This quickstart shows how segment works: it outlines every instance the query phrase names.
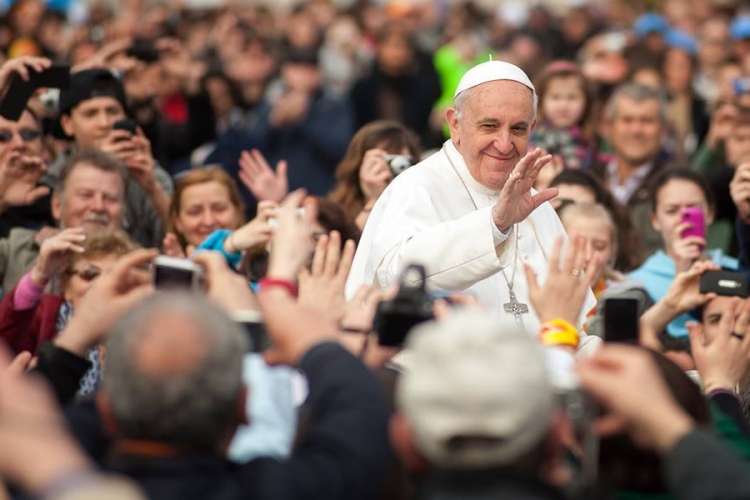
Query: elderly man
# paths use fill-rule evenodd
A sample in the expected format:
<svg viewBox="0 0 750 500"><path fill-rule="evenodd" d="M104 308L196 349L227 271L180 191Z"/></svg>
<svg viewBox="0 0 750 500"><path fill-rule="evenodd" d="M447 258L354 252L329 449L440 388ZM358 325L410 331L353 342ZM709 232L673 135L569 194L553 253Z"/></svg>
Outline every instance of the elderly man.
<svg viewBox="0 0 750 500"><path fill-rule="evenodd" d="M127 178L127 172L124 165L115 157L97 150L85 150L70 157L60 173L59 183L52 197L51 205L52 213L62 228L82 227L86 229L99 227L120 228L123 220L125 189ZM26 272L34 266L43 236L37 231L25 228L14 228L7 238L0 239L0 274L3 290L8 291L12 289Z"/></svg>
<svg viewBox="0 0 750 500"><path fill-rule="evenodd" d="M347 294L351 296L361 284L372 284L384 288L394 284L407 263L425 264L428 289L465 290L476 295L485 306L498 313L511 315L530 332L536 333L540 325L538 317L528 306L528 289L523 270L526 263L541 280L547 274L549 253L556 238L565 236L562 225L548 201L558 193L554 187L537 193L532 188L539 170L552 159L536 150L527 154L530 133L535 126L537 97L532 83L519 67L500 61L490 61L476 66L464 75L455 94L454 105L445 112L452 136L439 152L400 175L388 187L375 205L365 228L347 284ZM594 306L594 297L590 294L585 311Z"/></svg>
<svg viewBox="0 0 750 500"><path fill-rule="evenodd" d="M664 246L661 237L651 226L650 220L651 207L650 203L651 189L653 182L664 168L670 167L660 155L662 142L666 129L666 104L659 90L633 83L623 85L617 89L607 105L606 118L609 129L609 140L614 150L615 158L608 164L595 165L593 170L607 185L617 201L628 208L634 226L640 236L644 255L649 255Z"/></svg>
<svg viewBox="0 0 750 500"><path fill-rule="evenodd" d="M60 121L63 131L74 140L74 150L87 149L97 149L114 155L126 165L128 171L125 211L123 226L133 240L146 247L159 247L163 239L163 226L166 221L172 188L171 177L154 161L149 141L140 133L133 135L127 130L116 130L112 127L116 122L127 118L127 105L123 84L109 70L100 68L82 71L72 74L70 88L61 92L59 103ZM50 166L45 182L54 187L59 180L60 172L67 155L62 155Z"/></svg>

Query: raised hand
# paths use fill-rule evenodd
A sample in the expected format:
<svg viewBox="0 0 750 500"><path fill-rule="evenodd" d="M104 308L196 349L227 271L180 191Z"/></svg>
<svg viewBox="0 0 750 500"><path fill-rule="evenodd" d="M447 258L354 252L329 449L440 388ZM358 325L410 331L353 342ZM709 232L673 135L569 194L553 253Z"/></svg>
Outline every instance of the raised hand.
<svg viewBox="0 0 750 500"><path fill-rule="evenodd" d="M50 193L50 189L45 186L37 186L38 181L46 171L46 166L42 159L37 156L23 155L19 152L13 151L4 156L0 165L0 213L9 207L28 206Z"/></svg>
<svg viewBox="0 0 750 500"><path fill-rule="evenodd" d="M261 201L258 205L257 213L255 218L241 227L233 231L231 235L224 241L224 249L229 253L240 252L259 245L269 243L273 233L273 228L269 225L268 220L274 216L278 207L277 202L267 201Z"/></svg>
<svg viewBox="0 0 750 500"><path fill-rule="evenodd" d="M96 68L110 68L115 58L121 55L132 45L133 39L129 36L116 39L104 45L92 56L85 59L71 68L71 73L75 73L84 70Z"/></svg>
<svg viewBox="0 0 750 500"><path fill-rule="evenodd" d="M677 272L682 272L688 270L692 265L703 257L703 251L706 246L706 240L698 236L692 236L682 237L683 232L692 226L688 223L682 223L674 228L675 236L672 246L672 250L675 257L675 268Z"/></svg>
<svg viewBox="0 0 750 500"><path fill-rule="evenodd" d="M714 271L722 269L711 261L700 261L695 263L686 271L677 273L673 281L662 300L678 315L704 305L717 296L714 293L700 294L699 285L701 275L708 271Z"/></svg>
<svg viewBox="0 0 750 500"><path fill-rule="evenodd" d="M295 281L302 266L308 262L313 248L312 238L313 224L317 217L317 203L304 203L304 214L300 215L298 211L306 196L305 190L297 190L290 194L281 204L277 213L278 224L275 230L274 240L269 255L269 262L267 275L272 278L277 278Z"/></svg>
<svg viewBox="0 0 750 500"><path fill-rule="evenodd" d="M4 347L0 347L0 451L0 473L5 480L10 480L36 495L48 491L64 477L80 477L94 470L94 466L78 447L68 431L58 405L46 384L38 377L23 375L23 367L18 364L21 354L12 362L9 354Z"/></svg>
<svg viewBox="0 0 750 500"><path fill-rule="evenodd" d="M359 171L359 182L366 201L365 207L370 208L393 179L393 175L384 157L388 152L378 148L368 150L364 156Z"/></svg>
<svg viewBox="0 0 750 500"><path fill-rule="evenodd" d="M279 203L286 197L288 190L287 165L286 161L282 160L277 163L276 172L274 172L260 151L254 149L250 151L243 151L239 163L240 169L239 174L239 178L257 200L262 201L267 200Z"/></svg>
<svg viewBox="0 0 750 500"><path fill-rule="evenodd" d="M37 72L41 72L51 67L52 61L46 58L25 56L7 60L0 68L0 96L4 95L7 90L14 75L18 75L23 81L28 81L30 77L29 69L31 69Z"/></svg>
<svg viewBox="0 0 750 500"><path fill-rule="evenodd" d="M341 248L341 236L337 231L333 231L328 235L324 235L319 238L316 245L310 272L304 266L299 272L299 302L328 316L338 322L343 317L345 310L345 303L344 288L353 260L356 246L352 240L347 240L342 253Z"/></svg>
<svg viewBox="0 0 750 500"><path fill-rule="evenodd" d="M533 271L528 264L524 262L524 268L529 288L530 301L541 321L545 322L554 319L564 319L572 325L577 325L586 296L590 292L593 281L603 263L593 260L585 263L585 249L586 241L583 237L576 238L572 248L568 248L565 258L561 265L561 255L563 243L563 238L557 237L551 256L548 276L544 285L540 286Z"/></svg>
<svg viewBox="0 0 750 500"><path fill-rule="evenodd" d="M591 359L580 360L577 368L583 389L597 399L609 413L595 423L595 429L602 435L610 435L627 431L636 444L663 453L669 451L676 442L693 428L695 423L680 407L671 394L650 352L646 349L618 344L607 344L598 349Z"/></svg>
<svg viewBox="0 0 750 500"><path fill-rule="evenodd" d="M750 300L743 300L733 297L724 310L718 325L718 334L713 338L708 338L704 326L699 324L691 322L687 324L690 340L691 350L696 366L703 382L704 392L708 393L717 389L722 389L734 392L738 385L745 376L750 366Z"/></svg>
<svg viewBox="0 0 750 500"><path fill-rule="evenodd" d="M526 154L518 163L507 179L492 210L492 217L495 224L501 232L505 233L515 224L524 220L542 204L557 196L558 192L557 188L547 188L533 195L531 191L538 177L540 170L552 160L552 155L542 156L541 149L537 148L535 150Z"/></svg>
<svg viewBox="0 0 750 500"><path fill-rule="evenodd" d="M45 240L41 245L39 255L34 266L31 271L31 278L34 283L40 286L46 285L52 277L62 271L70 262L76 253L80 254L85 250L82 245L86 237L83 228L69 228Z"/></svg>

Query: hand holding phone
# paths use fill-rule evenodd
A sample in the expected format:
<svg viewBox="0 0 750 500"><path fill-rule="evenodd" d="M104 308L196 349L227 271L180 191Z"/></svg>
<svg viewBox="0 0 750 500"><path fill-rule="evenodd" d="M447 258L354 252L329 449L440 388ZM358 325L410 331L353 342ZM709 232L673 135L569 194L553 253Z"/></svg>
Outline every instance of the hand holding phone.
<svg viewBox="0 0 750 500"><path fill-rule="evenodd" d="M700 277L699 290L701 294L712 293L723 296L734 296L746 298L750 295L750 286L748 282L748 276L746 273L727 271L706 271Z"/></svg>
<svg viewBox="0 0 750 500"><path fill-rule="evenodd" d="M700 207L685 207L681 213L681 223L689 226L681 232L681 238L694 237L698 237L705 240L706 236L706 226L704 212Z"/></svg>
<svg viewBox="0 0 750 500"><path fill-rule="evenodd" d="M0 116L12 121L17 121L27 106L28 101L36 90L40 88L50 88L67 89L70 85L70 65L64 64L54 64L47 68L39 70L36 66L29 66L24 69L29 74L27 79L21 78L17 72L11 78L8 90L0 104Z"/></svg>

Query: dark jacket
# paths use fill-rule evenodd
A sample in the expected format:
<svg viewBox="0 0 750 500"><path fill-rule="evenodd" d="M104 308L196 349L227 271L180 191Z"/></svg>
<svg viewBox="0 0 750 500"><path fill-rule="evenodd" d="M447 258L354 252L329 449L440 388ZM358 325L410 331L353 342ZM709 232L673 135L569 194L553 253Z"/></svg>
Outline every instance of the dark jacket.
<svg viewBox="0 0 750 500"><path fill-rule="evenodd" d="M633 226L641 241L642 255L650 255L663 247L663 241L660 235L651 225L651 191L655 181L663 171L674 166L659 156L654 162L653 167L635 191L626 204ZM599 177L607 188L609 188L609 180L607 172L607 164L600 163L593 165L592 172Z"/></svg>
<svg viewBox="0 0 750 500"><path fill-rule="evenodd" d="M527 478L513 477L492 471L479 471L477 472L457 472L433 476L427 480L421 492L418 496L419 500L489 500L502 499L525 500L562 500L566 498L563 492L538 480Z"/></svg>
<svg viewBox="0 0 750 500"><path fill-rule="evenodd" d="M176 457L130 456L113 456L104 463L106 469L119 472L137 481L145 490L149 498L164 500L252 499L257 500L313 499L340 500L378 497L390 455L388 440L388 410L378 383L366 367L338 344L326 343L313 347L302 359L299 368L306 373L309 384L310 427L289 460L257 459L245 465L236 465L219 456L186 453ZM107 439L93 405L89 403L81 407L72 407L69 417L72 432L95 459L102 458Z"/></svg>
<svg viewBox="0 0 750 500"><path fill-rule="evenodd" d="M750 467L744 462L730 449L709 433L698 430L694 430L679 441L665 458L665 469L670 491L679 500L707 500L712 499L731 500L750 499Z"/></svg>
<svg viewBox="0 0 750 500"><path fill-rule="evenodd" d="M370 74L356 82L350 93L356 119L356 127L360 128L373 120L392 119L403 124L418 134L424 147L434 146L429 126L429 119L434 106L441 94L440 82L435 69L427 58L419 57L411 73L400 77L392 77L384 74L375 64ZM397 116L387 113L386 96L394 97Z"/></svg>

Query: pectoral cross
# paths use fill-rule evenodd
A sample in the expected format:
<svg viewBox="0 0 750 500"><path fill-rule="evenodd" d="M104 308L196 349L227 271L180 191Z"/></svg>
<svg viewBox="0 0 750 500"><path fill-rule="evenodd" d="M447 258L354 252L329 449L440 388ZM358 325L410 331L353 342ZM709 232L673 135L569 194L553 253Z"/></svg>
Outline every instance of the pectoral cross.
<svg viewBox="0 0 750 500"><path fill-rule="evenodd" d="M517 323L519 327L523 328L524 326L523 319L521 314L525 314L529 312L528 305L524 303L520 303L517 299L515 293L511 290L509 290L510 302L503 304L504 310L506 313L513 314Z"/></svg>

